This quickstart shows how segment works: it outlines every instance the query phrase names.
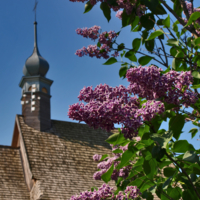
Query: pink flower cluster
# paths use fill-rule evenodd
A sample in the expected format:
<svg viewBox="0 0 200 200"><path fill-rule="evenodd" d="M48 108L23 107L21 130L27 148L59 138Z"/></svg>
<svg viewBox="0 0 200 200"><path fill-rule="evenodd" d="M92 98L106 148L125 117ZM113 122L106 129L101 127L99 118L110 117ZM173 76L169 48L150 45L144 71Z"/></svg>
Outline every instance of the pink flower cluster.
<svg viewBox="0 0 200 200"><path fill-rule="evenodd" d="M99 35L99 31L101 27L99 26L94 26L90 28L80 28L76 29L76 32L77 34L87 38L91 38L93 40L97 39Z"/></svg>
<svg viewBox="0 0 200 200"><path fill-rule="evenodd" d="M144 67L131 68L127 72L126 77L130 84L128 88L131 93L136 94L140 97L145 98L148 100L154 100L160 98L164 98L161 100L171 104L180 105L182 104L187 107L191 104L195 103L197 99L197 95L192 91L189 90L189 86L192 82L193 78L190 71L180 73L172 70L162 75L161 74L162 69L156 67L156 66Z"/></svg>
<svg viewBox="0 0 200 200"><path fill-rule="evenodd" d="M85 121L89 126L96 128L101 128L107 131L110 131L114 129L114 123L122 124L122 131L126 138L130 138L137 136L137 130L142 124L142 119L151 119L156 115L164 112L164 104L160 102L156 103L152 101L148 102L147 100L147 106L139 107L140 105L139 99L135 96L136 97L130 97L130 91L125 87L121 85L114 88L105 84L97 86L93 91L92 87L85 87L80 91L80 95L78 97L80 101L84 101L88 104L84 105L83 103L78 103L70 106L68 114L70 118L81 121Z"/></svg>
<svg viewBox="0 0 200 200"><path fill-rule="evenodd" d="M80 57L84 56L85 55L89 55L90 57L105 58L105 59L109 58L109 56L108 54L111 50L111 46L114 41L118 35L115 31L112 31L100 33L99 34L100 26L94 26L90 28L79 28L76 30L77 34L81 35L84 37L89 38L95 41L97 38L98 40L98 42L102 45L99 47L96 45L89 45L87 48L85 47L76 51L75 55L77 55ZM114 52L116 53L112 54L113 57L117 57L119 55L118 52Z"/></svg>
<svg viewBox="0 0 200 200"><path fill-rule="evenodd" d="M90 45L86 48L87 47L83 47L83 48L76 51L75 55L79 56L80 57L84 56L85 55L89 55L91 57L102 58L107 59L109 58L109 54L107 54L111 51L110 47L105 44L100 47L100 48L96 45Z"/></svg>
<svg viewBox="0 0 200 200"><path fill-rule="evenodd" d="M114 129L114 124L118 123L122 125L122 132L125 138L129 138L136 137L138 133L138 129L143 123L143 121L149 121L155 117L155 116L164 112L164 105L161 101L180 106L181 105L187 107L191 104L195 103L197 99L197 95L193 91L189 90L189 86L192 82L192 77L191 72L183 72L179 73L175 71L168 72L162 75L161 72L162 70L154 66L146 67L131 68L127 72L126 77L131 84L127 88L121 85L118 87L111 87L105 84L97 86L94 90L90 87L85 87L80 91L80 95L78 97L80 101L84 101L88 104L78 103L70 106L68 114L70 118L80 121L84 121L90 126L94 128L101 128L107 131L110 131ZM130 96L133 95L137 95L140 97L145 98L148 100L141 105L138 96Z"/></svg>
<svg viewBox="0 0 200 200"><path fill-rule="evenodd" d="M125 9L128 15L130 15L132 12L133 8L137 9L136 10L136 14L139 16L143 15L145 10L146 10L146 7L143 5L137 5L137 1L135 0L134 2L130 0L118 0L116 1L117 5L113 6L108 3L108 6L112 9L114 10L112 11L117 11L121 9ZM99 2L107 2L107 0L90 0L91 5L93 5L93 6ZM69 1L76 2L81 2L83 3L87 1L88 0L71 0Z"/></svg>
<svg viewBox="0 0 200 200"><path fill-rule="evenodd" d="M125 192L124 190L124 194L121 190L118 195L115 195L113 191L113 188L109 187L109 185L103 184L101 187L96 190L95 188L94 191L88 191L82 192L78 195L73 196L69 199L72 200L99 200L106 199L117 200L130 199L134 199L140 196L141 194L139 189L135 186L127 186Z"/></svg>
<svg viewBox="0 0 200 200"><path fill-rule="evenodd" d="M124 167L121 169L117 170L116 168L117 166L120 162L116 160L121 156L122 156L122 153L116 153L115 152L114 157L108 157L106 158L97 165L97 169L98 167L99 171L95 172L93 176L94 179L97 180L101 180L101 176L108 171L110 167L114 164L114 170L111 176L112 181L113 180L117 180L119 176L120 177L126 178L128 175L132 167L131 166L131 165ZM117 145L113 147L112 144L112 151L119 149L123 151L124 153L127 149L128 151L128 144L125 146L119 146ZM101 160L96 158L100 158L103 156L95 154L97 155L92 156L95 161L98 161ZM139 137L136 137L135 140L138 141L142 138Z"/></svg>
<svg viewBox="0 0 200 200"><path fill-rule="evenodd" d="M116 16L118 18L121 20L122 20L122 15L123 11L117 11Z"/></svg>
<svg viewBox="0 0 200 200"><path fill-rule="evenodd" d="M116 197L118 200L121 200L126 199L124 200L130 199L134 199L142 195L142 194L138 188L136 187L138 186L127 186L125 192L124 190L125 196L121 190Z"/></svg>

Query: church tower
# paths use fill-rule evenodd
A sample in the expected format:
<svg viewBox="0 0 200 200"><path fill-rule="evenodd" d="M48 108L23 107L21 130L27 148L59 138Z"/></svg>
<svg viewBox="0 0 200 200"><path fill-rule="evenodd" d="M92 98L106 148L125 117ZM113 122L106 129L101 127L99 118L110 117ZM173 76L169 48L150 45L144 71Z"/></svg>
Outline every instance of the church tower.
<svg viewBox="0 0 200 200"><path fill-rule="evenodd" d="M21 99L22 109L22 114L24 118L25 123L31 127L35 129L40 131L44 131L50 128L51 126L50 103L50 99L51 97L50 92L50 88L53 81L45 77L49 69L49 65L47 61L41 56L38 49L37 38L37 23L35 20L34 25L34 47L32 55L27 59L23 68L23 73L24 75L20 81L19 85L22 89L22 95Z"/></svg>

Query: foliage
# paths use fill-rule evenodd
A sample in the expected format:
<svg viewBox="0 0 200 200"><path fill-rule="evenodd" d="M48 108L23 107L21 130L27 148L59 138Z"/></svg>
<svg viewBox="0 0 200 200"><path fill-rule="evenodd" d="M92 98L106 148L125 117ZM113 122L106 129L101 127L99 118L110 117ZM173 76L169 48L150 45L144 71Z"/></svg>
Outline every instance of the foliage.
<svg viewBox="0 0 200 200"><path fill-rule="evenodd" d="M118 44L117 39L121 33L113 31L100 33L100 27L96 26L89 29L77 29L78 34L98 41L97 45L85 47L81 50L77 50L76 55L80 56L87 55L94 57L107 59L104 65L110 65L118 62L117 57L119 56L126 61L121 61L121 67L119 71L119 76L128 80L130 84L126 89L123 85L115 88L104 85L97 86L94 90L89 86L80 91L79 100L87 102L70 106L69 117L85 122L95 128L101 128L108 131L114 130L114 124L119 123L123 125L119 132L111 136L106 140L112 147L114 157L95 155L94 160L99 161L98 170L94 175L94 179L103 179L107 184L111 179L115 181L117 189L112 196L98 196L102 189L95 189L96 199L138 199L142 198L149 200L153 199L153 195L157 195L162 200L168 199L173 200L181 199L186 200L193 200L200 199L200 163L199 158L200 150L195 148L186 140L178 140L186 122L191 121L194 126L190 131L192 138L196 135L200 126L199 122L200 103L198 89L200 85L200 8L194 8L193 1L173 0L173 7L169 6L164 0L120 0L101 1L100 7L109 22L111 18L111 10L118 11L116 16L121 20L122 28L130 25L131 32L139 32L142 38L135 38L132 42L132 48L127 48L124 43ZM89 0L85 6L85 13L90 11L99 1ZM161 123L168 121L168 130L160 129ZM164 71L156 66L166 67ZM172 23L171 16L177 20ZM192 112L188 112L187 107L191 108ZM172 64L168 63L172 57ZM147 67L143 66L155 62ZM135 140L136 135L139 139ZM130 63L125 60L129 59Z"/></svg>

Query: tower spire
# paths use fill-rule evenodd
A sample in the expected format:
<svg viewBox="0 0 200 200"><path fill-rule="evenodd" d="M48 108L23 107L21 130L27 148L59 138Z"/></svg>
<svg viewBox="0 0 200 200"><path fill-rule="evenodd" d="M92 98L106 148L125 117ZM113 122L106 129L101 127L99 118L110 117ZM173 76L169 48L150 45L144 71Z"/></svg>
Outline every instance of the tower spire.
<svg viewBox="0 0 200 200"><path fill-rule="evenodd" d="M33 11L35 12L35 23L36 21L36 13L38 1L36 0L35 1L35 3Z"/></svg>
<svg viewBox="0 0 200 200"><path fill-rule="evenodd" d="M37 42L37 28L36 13L38 1L36 0L35 0L35 4L33 10L35 13L34 29L34 51L35 51L39 54Z"/></svg>

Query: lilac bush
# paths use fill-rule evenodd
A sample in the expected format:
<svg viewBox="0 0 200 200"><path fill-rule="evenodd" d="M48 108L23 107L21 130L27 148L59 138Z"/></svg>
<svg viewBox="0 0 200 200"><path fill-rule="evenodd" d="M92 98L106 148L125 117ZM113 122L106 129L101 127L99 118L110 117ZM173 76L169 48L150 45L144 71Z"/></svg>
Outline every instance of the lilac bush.
<svg viewBox="0 0 200 200"><path fill-rule="evenodd" d="M126 190L124 192L120 192L120 194L116 195L114 195L113 188L112 189L109 185L103 184L101 187L96 190L95 188L92 192L91 190L89 191L81 192L80 195L76 195L71 197L70 200L98 200L109 199L116 200L131 199L135 199L141 195L140 190L135 186L128 186Z"/></svg>
<svg viewBox="0 0 200 200"><path fill-rule="evenodd" d="M175 200L180 199L189 199L193 200L200 199L200 162L199 158L200 150L196 149L187 140L179 139L181 134L185 134L184 126L186 122L190 121L190 125L194 126L189 132L192 138L198 133L200 125L200 96L199 92L200 84L200 63L199 58L200 38L200 8L194 8L195 0L188 2L181 0L174 0L169 4L164 0L120 0L106 1L88 0L85 6L85 13L89 12L99 1L102 12L107 20L111 19L111 11L117 12L116 17L120 19L122 29L117 33L113 31L103 33L98 25L90 28L76 29L77 34L97 42L97 44L84 47L76 52L79 57L86 56L109 59L103 65L109 65L119 62L121 66L119 76L127 79L129 83L128 87L123 86L113 87L101 84L95 87L83 87L78 97L81 102L70 106L68 114L71 119L82 121L94 128L100 128L106 131L112 131L116 123L121 125L119 132L112 135L106 140L112 147L113 155L94 155L93 159L98 162L97 169L93 176L95 180L102 180L107 183L111 180L115 181L117 189L114 193L107 185L101 187L108 188L106 194L102 195L102 189L88 191L74 197L78 199L115 199L119 200L138 199L154 199L155 193L159 199ZM118 44L117 41L120 33L124 27L129 28L134 36L129 38L134 38L128 47L123 43ZM165 130L162 126L163 121L169 127ZM86 2L86 0L71 0L75 2ZM164 72L160 67L167 68ZM120 62L116 59L120 55ZM185 13L186 19L182 18ZM173 15L173 20L169 18ZM133 140L138 138L137 142Z"/></svg>

